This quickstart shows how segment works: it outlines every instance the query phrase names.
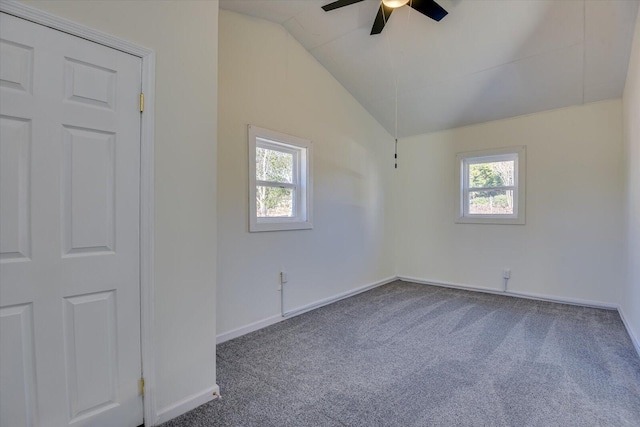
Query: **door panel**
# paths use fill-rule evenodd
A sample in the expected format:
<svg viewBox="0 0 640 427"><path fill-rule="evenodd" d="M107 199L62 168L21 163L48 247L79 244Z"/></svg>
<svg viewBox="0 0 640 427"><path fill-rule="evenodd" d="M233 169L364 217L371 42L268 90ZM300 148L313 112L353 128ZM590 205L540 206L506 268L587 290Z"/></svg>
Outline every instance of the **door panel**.
<svg viewBox="0 0 640 427"><path fill-rule="evenodd" d="M74 59L65 58L65 96L67 100L79 103L97 106L113 110L115 110L117 71L100 67L94 64L82 62Z"/></svg>
<svg viewBox="0 0 640 427"><path fill-rule="evenodd" d="M30 94L33 80L33 47L23 45L6 40L0 40L0 58L8 64L3 66L0 75L0 86L9 88Z"/></svg>
<svg viewBox="0 0 640 427"><path fill-rule="evenodd" d="M140 58L1 13L0 20L0 323L1 337L0 426L137 426L142 424L142 400L137 389L141 373L140 340L139 237L140 114L138 104L141 81L141 62Z"/></svg>
<svg viewBox="0 0 640 427"><path fill-rule="evenodd" d="M14 260L27 260L30 255L30 182L31 125L30 120L21 119L7 116L0 116L0 237L0 260L5 261Z"/></svg>
<svg viewBox="0 0 640 427"><path fill-rule="evenodd" d="M14 388L9 392L5 393L3 388L0 398L0 406L3 410L1 421L3 426L29 426L36 425L36 393L33 331L33 313L31 303L22 305L0 308L0 361L0 375L5 382L10 382ZM11 408L11 411L5 412L7 408Z"/></svg>
<svg viewBox="0 0 640 427"><path fill-rule="evenodd" d="M106 292L65 298L65 330L67 381L70 393L69 399L72 421L88 414L102 412L117 403L118 367L116 349L117 341L116 332L115 289Z"/></svg>
<svg viewBox="0 0 640 427"><path fill-rule="evenodd" d="M95 254L103 252L114 252L115 226L114 220L115 210L115 133L64 126L64 150L62 166L62 224L63 252L64 256L76 254Z"/></svg>

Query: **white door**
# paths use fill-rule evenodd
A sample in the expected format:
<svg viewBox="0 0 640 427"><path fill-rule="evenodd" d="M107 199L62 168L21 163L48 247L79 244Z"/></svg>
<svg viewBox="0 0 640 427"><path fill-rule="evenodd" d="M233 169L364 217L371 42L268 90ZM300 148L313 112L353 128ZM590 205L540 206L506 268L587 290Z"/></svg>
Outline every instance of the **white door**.
<svg viewBox="0 0 640 427"><path fill-rule="evenodd" d="M0 426L103 426L134 427L143 423L142 399L137 386L141 373L140 330L139 235L140 113L141 62L140 58L2 13L0 17Z"/></svg>

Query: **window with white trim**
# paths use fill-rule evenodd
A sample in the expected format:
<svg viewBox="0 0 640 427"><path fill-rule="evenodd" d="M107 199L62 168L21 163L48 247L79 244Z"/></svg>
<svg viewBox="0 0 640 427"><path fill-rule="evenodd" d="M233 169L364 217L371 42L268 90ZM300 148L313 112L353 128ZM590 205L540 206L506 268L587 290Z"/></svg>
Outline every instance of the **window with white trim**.
<svg viewBox="0 0 640 427"><path fill-rule="evenodd" d="M250 209L249 232L307 229L312 229L312 188L311 165L312 143L308 140L251 125L248 130L249 137Z"/></svg>
<svg viewBox="0 0 640 427"><path fill-rule="evenodd" d="M497 149L460 153L456 156L457 168L457 187L459 192L456 205L456 222L461 223L512 224L525 224L525 184L526 150L524 146Z"/></svg>

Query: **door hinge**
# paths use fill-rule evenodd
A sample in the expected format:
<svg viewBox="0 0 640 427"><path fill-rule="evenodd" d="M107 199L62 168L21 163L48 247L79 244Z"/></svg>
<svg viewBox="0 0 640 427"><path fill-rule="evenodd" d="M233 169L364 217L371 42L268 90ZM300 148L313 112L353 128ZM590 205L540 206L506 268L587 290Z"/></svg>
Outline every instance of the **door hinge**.
<svg viewBox="0 0 640 427"><path fill-rule="evenodd" d="M144 397L145 387L145 382L144 378L140 378L139 381L139 395Z"/></svg>
<svg viewBox="0 0 640 427"><path fill-rule="evenodd" d="M142 93L140 93L140 112L142 113L144 110L144 94Z"/></svg>

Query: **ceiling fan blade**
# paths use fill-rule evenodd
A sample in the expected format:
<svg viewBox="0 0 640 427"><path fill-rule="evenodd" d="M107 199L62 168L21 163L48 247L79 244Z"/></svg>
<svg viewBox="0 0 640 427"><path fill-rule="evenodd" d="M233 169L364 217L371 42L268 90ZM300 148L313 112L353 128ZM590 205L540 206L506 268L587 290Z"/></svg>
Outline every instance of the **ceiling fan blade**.
<svg viewBox="0 0 640 427"><path fill-rule="evenodd" d="M339 8L353 4L360 2L365 0L339 0L321 7L323 8L322 9L326 11L330 11Z"/></svg>
<svg viewBox="0 0 640 427"><path fill-rule="evenodd" d="M439 22L445 16L449 13L434 1L432 0L411 0L409 4L414 9L434 20Z"/></svg>
<svg viewBox="0 0 640 427"><path fill-rule="evenodd" d="M393 12L393 8L390 8L381 3L371 31L370 35L378 34L381 33L392 12Z"/></svg>

